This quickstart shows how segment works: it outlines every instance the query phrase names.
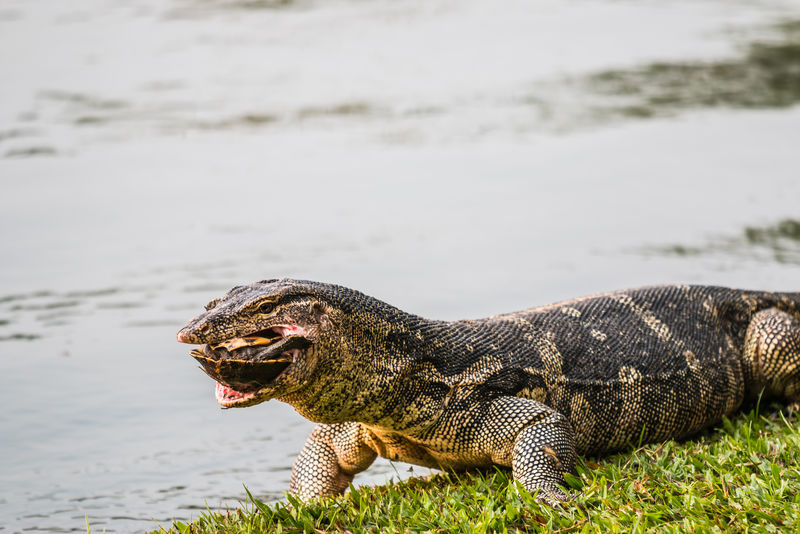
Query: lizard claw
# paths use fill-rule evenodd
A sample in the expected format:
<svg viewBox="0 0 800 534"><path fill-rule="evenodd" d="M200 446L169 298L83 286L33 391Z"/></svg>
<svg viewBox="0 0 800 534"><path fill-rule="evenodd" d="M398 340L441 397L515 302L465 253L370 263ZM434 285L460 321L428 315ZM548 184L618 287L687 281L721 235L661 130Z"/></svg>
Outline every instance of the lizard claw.
<svg viewBox="0 0 800 534"><path fill-rule="evenodd" d="M553 487L551 488L541 488L536 496L536 500L551 507L561 507L570 502L575 498L565 493L564 491L557 487Z"/></svg>
<svg viewBox="0 0 800 534"><path fill-rule="evenodd" d="M574 501L575 497L567 493L557 486L553 486L551 487L545 487L535 488L531 493L537 502L541 503L553 508L562 507L566 504ZM519 486L515 484L515 491L520 503L525 503L519 490Z"/></svg>

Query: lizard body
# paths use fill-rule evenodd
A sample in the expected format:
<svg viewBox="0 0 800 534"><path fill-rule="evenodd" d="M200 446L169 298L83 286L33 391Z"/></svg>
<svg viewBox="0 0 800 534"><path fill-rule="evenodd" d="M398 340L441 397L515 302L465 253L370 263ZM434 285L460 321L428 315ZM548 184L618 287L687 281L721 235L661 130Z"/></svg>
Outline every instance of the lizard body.
<svg viewBox="0 0 800 534"><path fill-rule="evenodd" d="M735 412L746 398L764 394L784 400L800 400L800 293L773 293L698 286L661 286L608 293L479 320L434 321L410 314L354 290L329 284L283 279L236 287L179 331L178 340L206 346L192 353L217 382L217 399L225 407L249 406L274 398L287 402L308 419L319 423L294 464L289 490L305 498L339 493L378 456L430 467L459 470L496 464L512 468L515 479L550 503L568 498L558 486L574 465L576 454L605 454L639 442L643 443L685 437Z"/></svg>

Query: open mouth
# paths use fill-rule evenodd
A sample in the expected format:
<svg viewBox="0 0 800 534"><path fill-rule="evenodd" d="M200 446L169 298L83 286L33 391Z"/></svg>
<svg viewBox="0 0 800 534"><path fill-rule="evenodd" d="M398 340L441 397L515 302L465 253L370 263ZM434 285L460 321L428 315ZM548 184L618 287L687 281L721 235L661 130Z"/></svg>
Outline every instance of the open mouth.
<svg viewBox="0 0 800 534"><path fill-rule="evenodd" d="M309 340L302 336L303 330L295 327L276 327L239 337L229 339L219 343L206 345L191 351L191 355L200 363L204 372L217 382L215 393L217 401L224 407L247 405L254 399L259 391L273 384L297 358L301 352L311 344Z"/></svg>

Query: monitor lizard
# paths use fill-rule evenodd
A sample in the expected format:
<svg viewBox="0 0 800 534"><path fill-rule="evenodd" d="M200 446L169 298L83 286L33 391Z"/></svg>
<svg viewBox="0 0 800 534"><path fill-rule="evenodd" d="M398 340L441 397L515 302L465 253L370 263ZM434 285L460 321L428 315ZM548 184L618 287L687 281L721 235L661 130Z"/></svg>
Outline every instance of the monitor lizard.
<svg viewBox="0 0 800 534"><path fill-rule="evenodd" d="M273 279L236 287L206 306L206 311L190 321L177 335L180 342L203 345L191 353L216 382L216 398L223 407L248 407L274 398L286 402L317 425L293 465L289 491L304 499L341 493L377 456L435 468L458 470L495 465L511 467L514 479L544 502L553 504L570 499L562 487L565 473L573 469L577 455L599 455L622 449L628 445L687 437L735 412L746 399L762 395L788 401L800 401L800 294L741 290L719 287L668 285L612 292L477 320L439 321L410 314L358 291L331 284L303 280Z"/></svg>

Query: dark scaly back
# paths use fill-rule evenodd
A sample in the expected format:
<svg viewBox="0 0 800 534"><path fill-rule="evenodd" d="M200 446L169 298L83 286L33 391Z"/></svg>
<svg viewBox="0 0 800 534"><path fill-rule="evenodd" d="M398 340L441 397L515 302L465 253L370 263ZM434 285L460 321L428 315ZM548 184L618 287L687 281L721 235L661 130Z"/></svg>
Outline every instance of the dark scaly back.
<svg viewBox="0 0 800 534"><path fill-rule="evenodd" d="M740 358L749 321L758 310L775 307L796 315L800 309L800 294L745 291L715 287L683 286L661 286L610 293L480 320L422 324L423 334L397 347L404 353L415 352L414 390L447 394L454 387L466 392L461 398L460 410L505 395L521 396L543 402L568 416L576 428L578 450L585 453L615 450L641 438L646 442L691 434L737 409L745 395Z"/></svg>
<svg viewBox="0 0 800 534"><path fill-rule="evenodd" d="M544 402L568 416L576 430L578 450L584 453L613 451L641 439L647 442L689 435L735 411L745 395L741 358L747 328L753 315L772 306L796 315L800 309L800 294L747 291L716 287L684 286L660 286L612 293L571 301L502 317L495 320L522 320L537 331L537 338L549 340L543 350L537 350L539 367L530 374L545 383Z"/></svg>
<svg viewBox="0 0 800 534"><path fill-rule="evenodd" d="M488 319L491 323L521 323L531 328L534 334L554 342L563 357L562 372L565 377L576 380L616 380L622 367L633 367L646 376L668 374L685 368L685 353L690 350L698 360L713 359L730 350L741 350L748 323L755 313L766 308L775 307L796 315L800 314L800 293L780 293L745 291L719 287L689 286L658 286L610 293L583 298Z"/></svg>

